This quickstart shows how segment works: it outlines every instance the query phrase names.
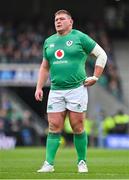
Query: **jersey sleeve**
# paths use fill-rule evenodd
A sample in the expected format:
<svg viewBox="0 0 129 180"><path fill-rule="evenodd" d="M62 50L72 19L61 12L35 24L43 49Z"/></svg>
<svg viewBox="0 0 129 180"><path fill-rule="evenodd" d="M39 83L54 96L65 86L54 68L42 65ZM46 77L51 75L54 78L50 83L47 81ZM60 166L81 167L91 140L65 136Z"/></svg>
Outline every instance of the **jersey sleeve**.
<svg viewBox="0 0 129 180"><path fill-rule="evenodd" d="M43 45L43 59L48 60L46 51L47 47L47 42L46 39Z"/></svg>
<svg viewBox="0 0 129 180"><path fill-rule="evenodd" d="M81 38L82 48L83 46L84 51L88 54L90 54L94 47L95 47L96 43L93 39L86 34L82 33Z"/></svg>

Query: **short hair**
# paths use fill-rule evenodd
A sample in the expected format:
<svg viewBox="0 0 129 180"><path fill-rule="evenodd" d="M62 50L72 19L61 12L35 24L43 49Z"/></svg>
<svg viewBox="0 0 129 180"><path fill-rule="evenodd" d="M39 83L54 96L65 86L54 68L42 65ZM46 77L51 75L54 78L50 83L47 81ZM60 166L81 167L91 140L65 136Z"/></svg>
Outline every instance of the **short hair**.
<svg viewBox="0 0 129 180"><path fill-rule="evenodd" d="M69 16L71 19L72 17L71 13L66 10L62 9L60 10L58 10L55 14L55 16L59 14L65 14Z"/></svg>

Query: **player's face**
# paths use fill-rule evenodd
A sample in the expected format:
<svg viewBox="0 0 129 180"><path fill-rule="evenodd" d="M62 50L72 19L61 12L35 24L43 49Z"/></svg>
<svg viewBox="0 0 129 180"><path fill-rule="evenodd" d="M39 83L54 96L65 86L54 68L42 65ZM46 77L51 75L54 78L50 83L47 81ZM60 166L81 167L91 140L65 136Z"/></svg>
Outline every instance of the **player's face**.
<svg viewBox="0 0 129 180"><path fill-rule="evenodd" d="M72 27L73 22L71 18L66 14L62 14L64 13L56 15L55 20L55 28L57 32L61 34L65 34L65 32L69 31Z"/></svg>

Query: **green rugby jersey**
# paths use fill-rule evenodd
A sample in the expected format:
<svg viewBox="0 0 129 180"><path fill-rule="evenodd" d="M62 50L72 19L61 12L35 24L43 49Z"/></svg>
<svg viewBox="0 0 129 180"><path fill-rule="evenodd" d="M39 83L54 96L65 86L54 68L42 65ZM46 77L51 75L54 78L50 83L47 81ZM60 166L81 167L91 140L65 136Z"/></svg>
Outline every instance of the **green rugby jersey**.
<svg viewBox="0 0 129 180"><path fill-rule="evenodd" d="M87 35L77 30L73 29L72 28L71 32L66 35L62 36L55 34L46 39L44 45L43 50L43 54L44 58L48 61L50 68L51 88L53 90L63 90L75 88L80 86L86 78L86 76L85 63L88 56L97 43Z"/></svg>

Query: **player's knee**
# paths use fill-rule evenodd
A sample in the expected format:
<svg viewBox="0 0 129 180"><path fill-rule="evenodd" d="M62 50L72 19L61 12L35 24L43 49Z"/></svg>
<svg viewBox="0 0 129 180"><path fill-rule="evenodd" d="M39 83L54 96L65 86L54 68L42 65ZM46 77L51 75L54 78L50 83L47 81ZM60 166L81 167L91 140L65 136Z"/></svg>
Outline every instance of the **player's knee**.
<svg viewBox="0 0 129 180"><path fill-rule="evenodd" d="M84 130L84 128L79 126L80 127L75 127L73 130L73 131L75 134L79 134L83 132Z"/></svg>
<svg viewBox="0 0 129 180"><path fill-rule="evenodd" d="M74 133L80 133L84 131L84 129L83 122L81 121L78 123L74 124L72 128Z"/></svg>
<svg viewBox="0 0 129 180"><path fill-rule="evenodd" d="M53 122L49 123L49 131L52 132L61 132L62 130L61 125L56 123L51 123Z"/></svg>

